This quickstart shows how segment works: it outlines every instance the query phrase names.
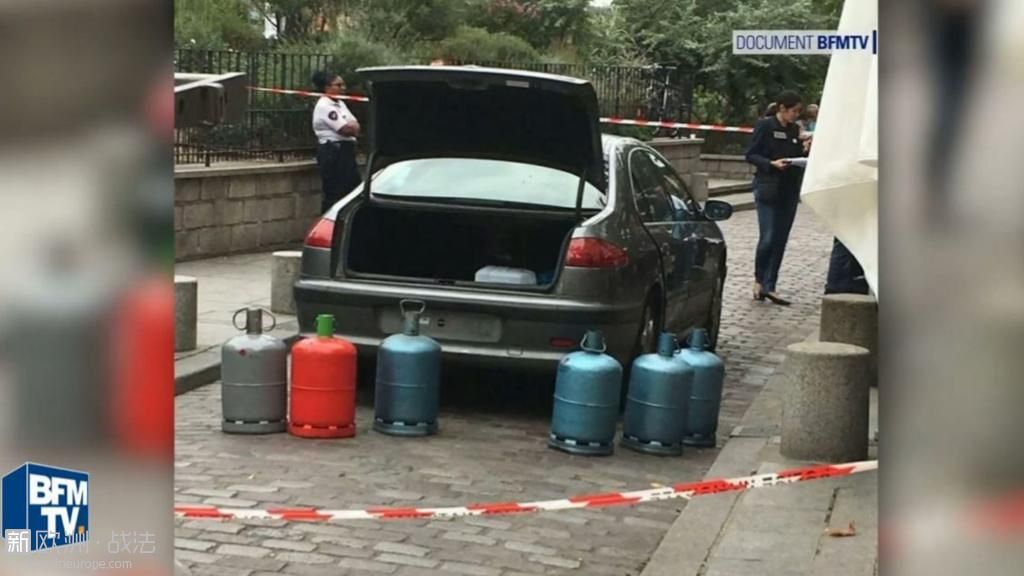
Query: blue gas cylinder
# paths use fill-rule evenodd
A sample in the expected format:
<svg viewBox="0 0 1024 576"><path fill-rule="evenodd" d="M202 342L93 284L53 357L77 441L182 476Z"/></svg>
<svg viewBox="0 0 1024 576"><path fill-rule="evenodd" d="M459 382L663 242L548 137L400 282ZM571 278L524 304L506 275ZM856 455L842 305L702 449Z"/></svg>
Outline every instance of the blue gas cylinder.
<svg viewBox="0 0 1024 576"><path fill-rule="evenodd" d="M687 446L706 447L714 447L716 443L716 435L724 383L725 369L724 363L719 357L707 350L708 338L705 330L698 328L693 331L688 340L688 347L680 350L677 356L693 368L694 376L686 422L686 432L683 441Z"/></svg>
<svg viewBox="0 0 1024 576"><path fill-rule="evenodd" d="M622 381L622 368L618 361L604 353L606 349L603 336L599 331L588 331L581 345L582 351L567 354L559 364L555 388L551 430L548 445L553 448L574 454L589 455L609 455L613 453Z"/></svg>
<svg viewBox="0 0 1024 576"><path fill-rule="evenodd" d="M375 390L375 405L374 430L385 434L403 436L426 436L436 432L439 407L441 356L441 347L435 340L419 333L420 316L425 311L425 302L404 299L400 304L403 317L403 332L384 339L378 350Z"/></svg>
<svg viewBox="0 0 1024 576"><path fill-rule="evenodd" d="M674 334L663 333L659 336L657 352L641 356L634 360L631 372L624 417L622 445L640 452L661 455L681 455L683 451L683 438L686 428L687 409L694 375L693 369L675 355L679 344Z"/></svg>

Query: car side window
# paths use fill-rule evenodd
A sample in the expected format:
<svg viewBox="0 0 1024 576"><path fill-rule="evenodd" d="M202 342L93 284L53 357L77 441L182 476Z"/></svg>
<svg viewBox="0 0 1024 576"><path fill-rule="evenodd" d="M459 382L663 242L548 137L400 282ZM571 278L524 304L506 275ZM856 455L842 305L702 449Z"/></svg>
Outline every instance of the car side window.
<svg viewBox="0 0 1024 576"><path fill-rule="evenodd" d="M636 149L630 153L629 170L635 203L642 220L646 222L665 222L673 220L673 208L668 196L667 185L651 155L641 149Z"/></svg>
<svg viewBox="0 0 1024 576"><path fill-rule="evenodd" d="M667 162L655 156L654 161L658 169L660 177L664 179L667 192L670 194L673 205L676 209L683 209L686 220L694 220L700 212L700 206L693 198L687 185Z"/></svg>

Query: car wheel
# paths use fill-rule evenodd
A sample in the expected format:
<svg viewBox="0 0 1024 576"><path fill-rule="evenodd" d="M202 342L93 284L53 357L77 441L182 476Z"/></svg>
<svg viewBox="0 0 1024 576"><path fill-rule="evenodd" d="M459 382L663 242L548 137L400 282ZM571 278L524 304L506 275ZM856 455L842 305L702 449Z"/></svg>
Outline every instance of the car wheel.
<svg viewBox="0 0 1024 576"><path fill-rule="evenodd" d="M645 306L641 321L637 339L631 360L641 355L652 353L656 351L660 320L658 313L658 309L657 296L653 293Z"/></svg>
<svg viewBox="0 0 1024 576"><path fill-rule="evenodd" d="M724 280L724 276L719 276L716 281L709 310L709 316L705 323L705 328L708 335L708 350L714 352L717 347L719 333L721 320Z"/></svg>

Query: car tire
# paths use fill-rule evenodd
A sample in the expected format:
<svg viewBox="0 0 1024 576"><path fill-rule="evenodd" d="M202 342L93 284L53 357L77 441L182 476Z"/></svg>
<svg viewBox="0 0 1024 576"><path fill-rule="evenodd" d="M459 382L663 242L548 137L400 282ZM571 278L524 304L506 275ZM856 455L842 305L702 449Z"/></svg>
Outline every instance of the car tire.
<svg viewBox="0 0 1024 576"><path fill-rule="evenodd" d="M657 341L661 328L662 320L660 316L660 294L656 291L652 291L647 300L642 315L637 336L630 359L630 365L633 359L641 355L655 352L657 347Z"/></svg>
<svg viewBox="0 0 1024 576"><path fill-rule="evenodd" d="M721 321L722 305L725 279L723 274L717 278L715 287L712 294L712 300L709 309L708 317L704 324L708 337L708 350L712 352L716 350L719 336Z"/></svg>

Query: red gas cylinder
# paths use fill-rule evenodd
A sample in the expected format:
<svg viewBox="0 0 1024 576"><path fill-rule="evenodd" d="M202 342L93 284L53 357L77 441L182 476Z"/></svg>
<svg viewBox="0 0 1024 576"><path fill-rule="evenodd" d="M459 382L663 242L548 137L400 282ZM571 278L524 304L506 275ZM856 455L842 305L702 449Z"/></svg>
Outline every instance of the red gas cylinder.
<svg viewBox="0 0 1024 576"><path fill-rule="evenodd" d="M350 342L334 336L334 317L330 315L317 315L317 337L302 340L292 347L291 380L291 396L288 432L292 435L309 438L342 438L355 436L355 404L357 355L355 347Z"/></svg>
<svg viewBox="0 0 1024 576"><path fill-rule="evenodd" d="M174 371L172 350L174 337L174 293L167 278L157 276L146 280L126 294L117 311L113 327L114 355L110 364L113 370L112 425L117 444L127 452L140 456L150 456L162 459L173 459L174 443Z"/></svg>

